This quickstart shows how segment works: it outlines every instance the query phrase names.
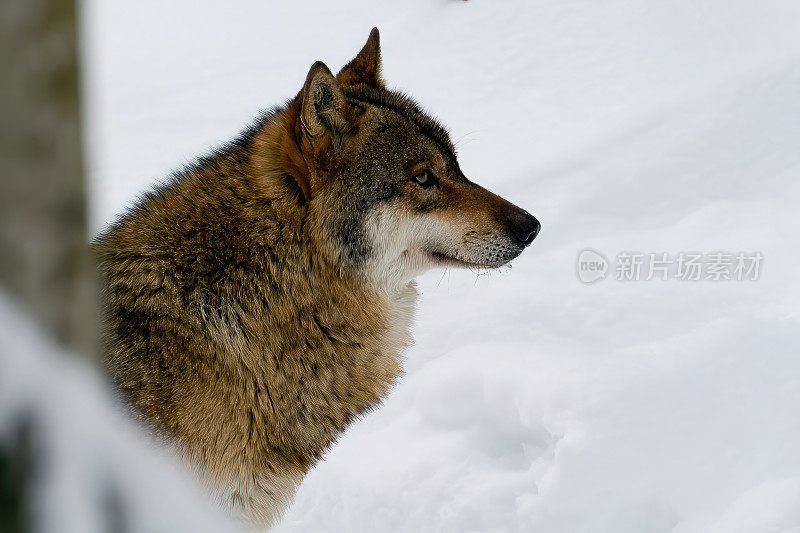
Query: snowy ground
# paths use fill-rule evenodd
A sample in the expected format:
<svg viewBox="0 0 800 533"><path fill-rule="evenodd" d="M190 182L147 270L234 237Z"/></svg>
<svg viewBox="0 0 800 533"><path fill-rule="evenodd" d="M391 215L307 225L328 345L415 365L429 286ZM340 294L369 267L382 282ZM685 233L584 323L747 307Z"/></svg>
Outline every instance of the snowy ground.
<svg viewBox="0 0 800 533"><path fill-rule="evenodd" d="M124 3L89 0L84 8L88 137L95 229L108 222L144 190L174 168L230 138L261 110L297 93L312 62L321 58L335 71L359 49L373 25L381 29L385 76L391 85L407 90L449 126L467 176L533 212L543 223L542 234L509 270L479 276L463 271L434 272L423 277L415 346L407 351L407 376L381 408L353 426L304 484L280 531L469 531L743 533L800 532L800 316L797 236L800 160L800 4L787 1L507 1L288 2L279 7L260 2L222 4L206 1ZM619 252L762 252L764 260L759 281L617 281L612 277L587 286L576 278L576 255L589 246L613 259Z"/></svg>
<svg viewBox="0 0 800 533"><path fill-rule="evenodd" d="M228 533L237 529L232 520L210 501L192 474L175 455L151 441L125 417L119 405L113 401L109 387L85 361L69 354L45 336L4 291L0 291L0 457L26 472L25 463L31 463L25 479L32 483L25 493L25 514L31 518L26 530L47 533L91 533L126 531L133 533L161 532ZM3 486L4 496L10 487Z"/></svg>

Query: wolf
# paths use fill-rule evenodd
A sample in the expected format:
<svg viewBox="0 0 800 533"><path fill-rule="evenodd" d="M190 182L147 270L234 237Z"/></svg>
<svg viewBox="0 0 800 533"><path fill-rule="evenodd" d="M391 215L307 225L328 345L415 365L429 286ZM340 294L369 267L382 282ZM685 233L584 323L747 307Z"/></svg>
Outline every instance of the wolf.
<svg viewBox="0 0 800 533"><path fill-rule="evenodd" d="M353 419L376 407L401 375L400 354L411 341L409 330L418 297L414 277L433 267L497 268L517 257L536 237L541 226L534 216L465 178L446 130L410 98L386 87L381 75L379 32L375 27L359 54L334 76L323 62L313 64L299 93L286 104L264 114L235 140L179 172L143 197L95 240L94 246L103 283L107 367L119 392L143 421L182 450L233 513L260 529L271 526L290 504L298 484Z"/></svg>

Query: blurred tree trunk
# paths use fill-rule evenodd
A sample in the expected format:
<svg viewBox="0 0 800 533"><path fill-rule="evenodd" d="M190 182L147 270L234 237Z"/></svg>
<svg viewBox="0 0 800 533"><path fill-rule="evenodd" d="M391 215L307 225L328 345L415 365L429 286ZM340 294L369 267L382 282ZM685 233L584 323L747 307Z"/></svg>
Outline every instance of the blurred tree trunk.
<svg viewBox="0 0 800 533"><path fill-rule="evenodd" d="M98 344L95 278L87 247L87 211L80 142L76 16L74 0L3 0L0 4L0 53L3 69L0 79L0 262L0 284L3 290L19 300L47 331L76 353L96 356ZM27 413L19 413L17 423L5 429L8 439L0 449L0 532L23 532L32 529L32 481L34 477L35 431L33 421Z"/></svg>
<svg viewBox="0 0 800 533"><path fill-rule="evenodd" d="M53 336L78 353L96 356L98 344L95 275L88 251L87 205L81 153L76 19L75 0L4 0L0 5L0 54L3 58L3 73L0 77L0 170L0 286L23 303Z"/></svg>

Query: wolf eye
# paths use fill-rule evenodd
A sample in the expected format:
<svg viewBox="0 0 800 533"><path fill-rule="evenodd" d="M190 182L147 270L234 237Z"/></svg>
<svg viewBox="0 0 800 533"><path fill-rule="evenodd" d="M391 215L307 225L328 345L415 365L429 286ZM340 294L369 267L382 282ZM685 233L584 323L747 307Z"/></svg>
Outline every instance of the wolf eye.
<svg viewBox="0 0 800 533"><path fill-rule="evenodd" d="M436 184L437 180L436 176L429 170L427 170L415 175L413 178L418 184L426 188Z"/></svg>

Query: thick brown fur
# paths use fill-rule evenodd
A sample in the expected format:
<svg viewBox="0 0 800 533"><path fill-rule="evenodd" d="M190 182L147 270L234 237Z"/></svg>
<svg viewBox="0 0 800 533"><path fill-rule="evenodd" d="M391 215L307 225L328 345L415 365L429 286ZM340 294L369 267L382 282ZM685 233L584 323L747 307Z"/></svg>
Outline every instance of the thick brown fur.
<svg viewBox="0 0 800 533"><path fill-rule="evenodd" d="M524 232L523 241L539 230L535 218L463 178L445 131L404 96L386 90L380 77L379 38L375 28L362 52L334 77L323 63L313 65L302 91L285 106L267 114L236 141L175 175L167 184L149 193L94 242L105 288L108 365L117 386L136 411L185 450L216 490L246 519L259 526L270 525L290 502L296 485L353 419L376 406L401 374L400 353L410 342L409 328L416 299L413 276L430 266L457 264L490 267L506 263L527 245L508 236ZM419 184L425 171L437 174L435 189Z"/></svg>

